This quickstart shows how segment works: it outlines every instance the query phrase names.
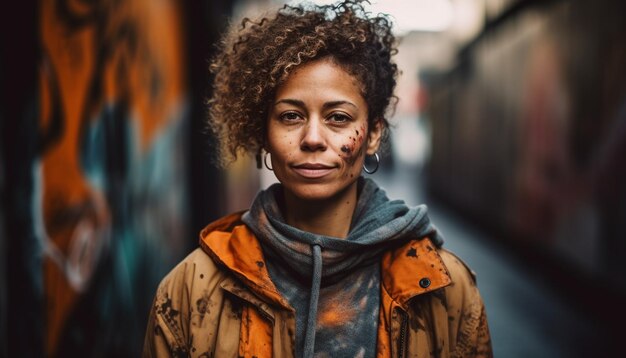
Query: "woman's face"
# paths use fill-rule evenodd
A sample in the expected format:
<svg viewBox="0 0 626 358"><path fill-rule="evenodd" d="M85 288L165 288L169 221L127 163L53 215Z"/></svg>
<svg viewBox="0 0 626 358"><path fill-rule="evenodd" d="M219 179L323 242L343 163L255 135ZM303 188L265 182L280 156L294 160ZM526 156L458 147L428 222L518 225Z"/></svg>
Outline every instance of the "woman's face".
<svg viewBox="0 0 626 358"><path fill-rule="evenodd" d="M286 190L298 198L308 200L322 200L331 198L354 185L361 172L364 157L375 153L379 146L381 131L380 124L368 129L368 109L367 104L361 94L358 80L328 59L322 59L298 67L277 90L276 96L269 111L267 138L267 149L271 155L272 166L275 174Z"/></svg>

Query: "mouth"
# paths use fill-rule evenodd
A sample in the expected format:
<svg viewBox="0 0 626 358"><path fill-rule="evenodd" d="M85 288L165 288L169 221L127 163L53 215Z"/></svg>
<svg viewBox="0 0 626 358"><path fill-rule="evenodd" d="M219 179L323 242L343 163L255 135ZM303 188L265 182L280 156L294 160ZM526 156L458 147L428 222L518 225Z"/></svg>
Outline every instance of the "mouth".
<svg viewBox="0 0 626 358"><path fill-rule="evenodd" d="M293 170L298 174L303 177L309 179L313 179L320 178L325 176L335 169L335 167L329 165L318 163L305 163L292 166Z"/></svg>

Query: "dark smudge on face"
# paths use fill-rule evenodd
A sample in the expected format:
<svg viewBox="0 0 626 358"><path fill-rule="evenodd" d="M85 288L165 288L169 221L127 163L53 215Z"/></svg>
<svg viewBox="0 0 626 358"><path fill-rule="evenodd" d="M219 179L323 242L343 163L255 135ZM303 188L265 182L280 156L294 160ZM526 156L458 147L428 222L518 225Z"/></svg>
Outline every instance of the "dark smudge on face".
<svg viewBox="0 0 626 358"><path fill-rule="evenodd" d="M341 152L346 154L341 156L344 161L350 165L353 165L362 154L364 149L363 145L364 141L365 125L361 125L359 129L355 129L356 136L348 136L349 142L345 144L340 147ZM356 147L359 149L355 151Z"/></svg>

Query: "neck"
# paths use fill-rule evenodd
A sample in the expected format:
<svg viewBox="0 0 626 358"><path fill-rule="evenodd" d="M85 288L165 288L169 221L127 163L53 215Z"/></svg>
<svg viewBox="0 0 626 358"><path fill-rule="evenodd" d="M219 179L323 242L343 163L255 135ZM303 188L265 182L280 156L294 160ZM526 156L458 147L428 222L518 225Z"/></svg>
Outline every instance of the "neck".
<svg viewBox="0 0 626 358"><path fill-rule="evenodd" d="M305 200L297 197L286 191L284 196L285 200L285 211L284 215L286 223L301 230L316 234L339 238L346 238L349 232L353 213L356 205L357 197L357 187L356 182L344 190L331 198L315 201Z"/></svg>

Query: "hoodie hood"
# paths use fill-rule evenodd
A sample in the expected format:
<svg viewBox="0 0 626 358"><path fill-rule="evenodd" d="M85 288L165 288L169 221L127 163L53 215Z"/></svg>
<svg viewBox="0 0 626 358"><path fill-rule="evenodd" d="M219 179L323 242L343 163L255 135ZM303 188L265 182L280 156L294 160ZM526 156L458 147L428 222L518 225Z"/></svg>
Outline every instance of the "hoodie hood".
<svg viewBox="0 0 626 358"><path fill-rule="evenodd" d="M258 194L252 205L251 209L242 216L242 220L254 233L262 243L264 249L271 251L272 255L280 259L294 271L303 277L310 279L313 271L313 246L320 246L322 261L322 278L331 280L337 275L341 275L353 268L366 264L379 257L381 252L411 240L427 237L437 246L444 244L442 236L428 218L426 205L422 205L410 208L401 200L389 200L384 190L380 189L372 180L361 177L358 182L358 191L359 195L348 236L342 239L306 232L286 224L279 207L279 201L282 196L282 185L275 184Z"/></svg>

